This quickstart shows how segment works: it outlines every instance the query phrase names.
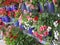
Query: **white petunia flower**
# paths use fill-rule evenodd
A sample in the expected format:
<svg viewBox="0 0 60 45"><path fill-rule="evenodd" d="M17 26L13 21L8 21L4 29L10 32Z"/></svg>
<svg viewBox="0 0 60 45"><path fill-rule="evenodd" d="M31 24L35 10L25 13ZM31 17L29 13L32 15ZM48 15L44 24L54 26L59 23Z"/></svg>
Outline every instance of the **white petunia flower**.
<svg viewBox="0 0 60 45"><path fill-rule="evenodd" d="M55 39L59 40L58 39L59 33L58 31L54 31L54 35Z"/></svg>
<svg viewBox="0 0 60 45"><path fill-rule="evenodd" d="M58 25L57 21L56 21L52 24L56 27L58 26Z"/></svg>
<svg viewBox="0 0 60 45"><path fill-rule="evenodd" d="M49 26L48 25L47 31L49 32L52 28Z"/></svg>
<svg viewBox="0 0 60 45"><path fill-rule="evenodd" d="M60 17L60 14L57 14L58 17Z"/></svg>
<svg viewBox="0 0 60 45"><path fill-rule="evenodd" d="M31 31L34 33L34 30Z"/></svg>

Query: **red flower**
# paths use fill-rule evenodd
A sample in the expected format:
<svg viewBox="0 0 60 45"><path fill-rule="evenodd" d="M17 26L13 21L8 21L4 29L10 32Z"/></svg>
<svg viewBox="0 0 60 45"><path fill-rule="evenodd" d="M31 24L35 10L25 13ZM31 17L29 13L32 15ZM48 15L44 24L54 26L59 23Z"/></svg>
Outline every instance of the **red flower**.
<svg viewBox="0 0 60 45"><path fill-rule="evenodd" d="M58 20L57 23L60 23L60 20Z"/></svg>
<svg viewBox="0 0 60 45"><path fill-rule="evenodd" d="M11 4L10 3L10 1L6 1L2 4L7 5Z"/></svg>
<svg viewBox="0 0 60 45"><path fill-rule="evenodd" d="M11 11L8 11L8 16L12 15L11 14Z"/></svg>
<svg viewBox="0 0 60 45"><path fill-rule="evenodd" d="M4 14L5 13L5 9L4 8L0 8L0 14Z"/></svg>
<svg viewBox="0 0 60 45"><path fill-rule="evenodd" d="M44 34L44 36L48 36L49 32L47 31L45 31Z"/></svg>
<svg viewBox="0 0 60 45"><path fill-rule="evenodd" d="M34 19L36 21L38 21L38 16L35 16Z"/></svg>

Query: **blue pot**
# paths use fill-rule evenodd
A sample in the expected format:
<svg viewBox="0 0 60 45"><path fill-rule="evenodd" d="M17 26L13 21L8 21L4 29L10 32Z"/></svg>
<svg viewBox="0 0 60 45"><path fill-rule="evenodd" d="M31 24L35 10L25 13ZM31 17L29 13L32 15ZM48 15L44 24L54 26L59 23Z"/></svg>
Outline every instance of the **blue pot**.
<svg viewBox="0 0 60 45"><path fill-rule="evenodd" d="M2 16L2 21L5 22L5 18L3 17Z"/></svg>
<svg viewBox="0 0 60 45"><path fill-rule="evenodd" d="M48 12L51 13L51 5L48 1L47 5L48 3L47 9L48 7Z"/></svg>
<svg viewBox="0 0 60 45"><path fill-rule="evenodd" d="M47 12L48 11L47 8L47 1L44 5L44 11Z"/></svg>
<svg viewBox="0 0 60 45"><path fill-rule="evenodd" d="M16 10L15 7L16 6L12 6L10 7L11 11Z"/></svg>
<svg viewBox="0 0 60 45"><path fill-rule="evenodd" d="M21 7L21 9L22 11L27 10L26 7L25 3L23 3Z"/></svg>
<svg viewBox="0 0 60 45"><path fill-rule="evenodd" d="M55 7L53 1L51 4L51 13L54 13L55 11Z"/></svg>
<svg viewBox="0 0 60 45"><path fill-rule="evenodd" d="M38 6L37 4L38 8L38 11L41 12L43 11L42 6L38 1Z"/></svg>
<svg viewBox="0 0 60 45"><path fill-rule="evenodd" d="M29 34L33 34L32 31L33 29L34 31L34 26L33 28L29 28L28 32Z"/></svg>
<svg viewBox="0 0 60 45"><path fill-rule="evenodd" d="M21 30L25 30L24 25L21 24L20 27Z"/></svg>
<svg viewBox="0 0 60 45"><path fill-rule="evenodd" d="M11 8L9 6L4 8L6 8L6 11L11 11Z"/></svg>
<svg viewBox="0 0 60 45"><path fill-rule="evenodd" d="M10 22L11 20L9 16L5 16L1 19L5 22Z"/></svg>
<svg viewBox="0 0 60 45"><path fill-rule="evenodd" d="M19 26L19 22L18 21L14 24L17 28Z"/></svg>

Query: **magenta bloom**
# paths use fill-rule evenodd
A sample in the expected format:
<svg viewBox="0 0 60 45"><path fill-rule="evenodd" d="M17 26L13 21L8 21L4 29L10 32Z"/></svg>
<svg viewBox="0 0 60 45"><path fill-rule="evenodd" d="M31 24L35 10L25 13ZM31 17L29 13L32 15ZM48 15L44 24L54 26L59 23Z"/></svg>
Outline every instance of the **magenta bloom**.
<svg viewBox="0 0 60 45"><path fill-rule="evenodd" d="M43 39L43 34L39 34L39 37L38 37L40 41L41 43Z"/></svg>
<svg viewBox="0 0 60 45"><path fill-rule="evenodd" d="M49 32L47 31L45 31L44 34L44 36L48 36Z"/></svg>
<svg viewBox="0 0 60 45"><path fill-rule="evenodd" d="M40 31L42 31L47 30L47 26L45 25L40 27Z"/></svg>
<svg viewBox="0 0 60 45"><path fill-rule="evenodd" d="M33 34L34 36L39 37L39 36L38 32L33 32Z"/></svg>

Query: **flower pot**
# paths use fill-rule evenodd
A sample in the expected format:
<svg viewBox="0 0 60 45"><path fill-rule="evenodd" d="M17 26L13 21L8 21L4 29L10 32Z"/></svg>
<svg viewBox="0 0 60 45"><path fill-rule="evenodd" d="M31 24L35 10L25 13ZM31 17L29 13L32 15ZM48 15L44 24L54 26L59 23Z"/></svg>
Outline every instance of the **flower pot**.
<svg viewBox="0 0 60 45"><path fill-rule="evenodd" d="M12 20L7 16L5 16L2 18L3 22L10 22Z"/></svg>
<svg viewBox="0 0 60 45"><path fill-rule="evenodd" d="M51 13L54 13L55 11L55 7L52 1L51 6Z"/></svg>
<svg viewBox="0 0 60 45"><path fill-rule="evenodd" d="M21 30L25 30L24 25L21 24L20 27Z"/></svg>
<svg viewBox="0 0 60 45"><path fill-rule="evenodd" d="M26 10L26 6L24 2L21 7L22 12L23 11Z"/></svg>
<svg viewBox="0 0 60 45"><path fill-rule="evenodd" d="M34 30L34 26L33 28L29 28L28 32L29 34L33 34L32 30Z"/></svg>
<svg viewBox="0 0 60 45"><path fill-rule="evenodd" d="M19 22L18 21L14 24L17 28L19 26Z"/></svg>
<svg viewBox="0 0 60 45"><path fill-rule="evenodd" d="M6 8L6 11L11 11L11 8L9 6L4 8Z"/></svg>
<svg viewBox="0 0 60 45"><path fill-rule="evenodd" d="M42 13L43 11L42 6L38 1L38 6L37 4L38 8L38 12Z"/></svg>
<svg viewBox="0 0 60 45"><path fill-rule="evenodd" d="M12 11L16 10L16 6L13 5L10 7L11 11Z"/></svg>

